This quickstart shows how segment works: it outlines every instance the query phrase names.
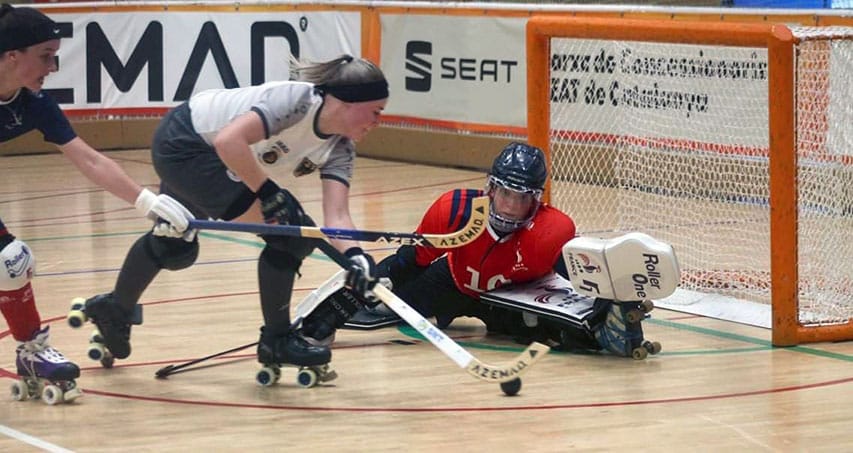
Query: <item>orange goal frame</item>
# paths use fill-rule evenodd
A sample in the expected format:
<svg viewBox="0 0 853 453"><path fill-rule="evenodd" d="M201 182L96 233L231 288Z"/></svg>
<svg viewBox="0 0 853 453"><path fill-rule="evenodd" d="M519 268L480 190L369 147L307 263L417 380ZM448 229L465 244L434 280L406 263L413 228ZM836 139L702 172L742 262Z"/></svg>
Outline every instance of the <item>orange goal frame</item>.
<svg viewBox="0 0 853 453"><path fill-rule="evenodd" d="M657 20L534 16L528 21L526 30L528 137L530 143L543 149L550 160L550 39L554 37L689 44L709 44L742 47L763 47L768 49L769 84L770 208L772 342L774 346L790 346L803 343L853 339L853 319L843 324L804 326L798 322L798 209L795 104L794 47L798 40L784 24L757 24L713 22L684 22ZM550 184L546 186L545 201L549 199Z"/></svg>

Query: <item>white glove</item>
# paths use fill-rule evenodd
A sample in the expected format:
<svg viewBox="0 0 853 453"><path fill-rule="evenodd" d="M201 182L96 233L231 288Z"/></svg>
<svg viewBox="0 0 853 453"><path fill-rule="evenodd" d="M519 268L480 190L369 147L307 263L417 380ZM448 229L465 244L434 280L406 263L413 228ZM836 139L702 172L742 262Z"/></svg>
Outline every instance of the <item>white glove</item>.
<svg viewBox="0 0 853 453"><path fill-rule="evenodd" d="M155 221L158 217L168 222L177 233L183 234L188 226L188 221L195 218L191 212L170 196L163 194L156 195L148 189L143 189L134 203L138 212L150 219Z"/></svg>
<svg viewBox="0 0 853 453"><path fill-rule="evenodd" d="M198 230L194 229L187 229L182 232L178 231L175 227L168 223L164 222L156 222L152 230L152 234L159 237L180 238L188 242L193 242L197 234Z"/></svg>
<svg viewBox="0 0 853 453"><path fill-rule="evenodd" d="M383 307L390 312L390 308L387 307L375 294L372 289L365 294L365 298L368 303L375 305L374 309L378 307ZM377 284L383 286L390 291L393 290L393 283L390 278L384 277L380 277ZM383 312L380 310L384 314L388 314Z"/></svg>

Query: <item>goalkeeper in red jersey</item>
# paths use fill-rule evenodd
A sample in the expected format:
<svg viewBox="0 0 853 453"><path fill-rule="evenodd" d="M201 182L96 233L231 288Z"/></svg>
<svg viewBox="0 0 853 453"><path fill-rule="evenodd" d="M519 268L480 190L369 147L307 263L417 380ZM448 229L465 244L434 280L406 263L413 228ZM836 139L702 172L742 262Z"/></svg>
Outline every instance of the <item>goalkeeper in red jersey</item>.
<svg viewBox="0 0 853 453"><path fill-rule="evenodd" d="M378 265L379 275L390 279L394 293L426 317L435 317L440 328L447 327L456 317L473 316L484 321L490 331L530 337L536 332L524 325L520 313L484 304L478 300L480 293L506 285L533 281L556 271L566 276L566 268L560 248L575 235L575 225L571 217L540 201L548 174L545 156L540 149L527 144L514 142L506 146L495 160L488 176L486 190L457 189L445 193L428 209L416 231L420 234L443 234L458 230L470 218L473 198L485 195L490 197L489 220L487 230L465 246L452 249L437 249L424 246L402 246ZM383 305L372 307L360 305L345 289L333 295L337 303L326 304L306 319L304 329L318 339L327 339L345 320L349 328L374 328L397 323L400 319ZM338 316L331 315L331 306L338 307Z"/></svg>
<svg viewBox="0 0 853 453"><path fill-rule="evenodd" d="M546 159L541 149L522 143L510 143L496 158L489 173L485 190L457 189L445 193L430 206L416 230L417 234L447 234L458 230L467 223L472 213L472 199L486 195L491 200L487 230L463 246L450 249L438 249L423 245L405 245L379 263L377 275L390 284L395 294L425 317L434 317L439 328L446 328L458 317L473 317L482 320L490 333L511 335L520 343L542 342L561 349L606 350L614 354L641 359L660 351L660 344L645 341L640 323L653 305L635 292L637 281L644 281L643 294L665 297L674 290L678 273L672 248L640 233L632 233L610 240L575 237L576 228L572 218L541 201L547 175ZM305 319L303 332L309 337L322 342L330 342L336 329L342 327L369 329L398 323L401 319L385 305L359 298L332 280L324 286L326 301ZM583 269L583 259L595 259L605 262L614 261L610 267L590 263ZM622 288L626 277L631 281L631 292ZM594 284L597 291L588 291L583 282ZM569 279L579 282L578 290L573 289ZM657 266L649 272L650 260Z"/></svg>
<svg viewBox="0 0 853 453"><path fill-rule="evenodd" d="M534 281L555 271L566 274L561 247L575 236L575 225L572 219L558 210L540 201L547 177L546 159L541 150L527 144L512 143L506 146L494 162L488 178L485 190L457 189L445 193L428 209L417 229L417 233L443 234L453 232L466 223L471 213L471 199L487 194L490 199L489 223L485 232L463 247L445 250L419 246L404 246L380 265L380 275L388 275L397 295L425 316L435 316L439 327L446 327L458 316L475 316L498 330L493 310L478 301L480 293L507 285Z"/></svg>

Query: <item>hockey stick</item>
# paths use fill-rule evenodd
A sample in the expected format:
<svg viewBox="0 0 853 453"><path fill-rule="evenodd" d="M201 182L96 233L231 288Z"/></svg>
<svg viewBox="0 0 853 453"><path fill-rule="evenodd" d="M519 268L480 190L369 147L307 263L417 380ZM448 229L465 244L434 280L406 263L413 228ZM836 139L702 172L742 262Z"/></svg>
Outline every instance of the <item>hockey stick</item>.
<svg viewBox="0 0 853 453"><path fill-rule="evenodd" d="M516 379L549 351L549 347L541 343L533 342L513 360L499 364L489 364L479 360L399 298L392 291L378 283L372 290L377 297L460 367L476 378L484 381L500 383L508 382ZM343 268L349 268L351 262L340 252L327 242L322 241L317 245L325 254Z"/></svg>
<svg viewBox="0 0 853 453"><path fill-rule="evenodd" d="M193 360L177 365L168 365L160 369L155 374L155 378L164 379L170 375L192 370L185 369L202 362L215 358L250 348L257 345L258 341L252 343L243 345L224 351Z"/></svg>
<svg viewBox="0 0 853 453"><path fill-rule="evenodd" d="M459 366L467 371L471 375L484 381L500 383L511 381L517 378L548 352L550 348L544 344L533 342L513 360L498 364L491 364L483 362L475 357L407 304L382 285L377 285L373 290L374 294L396 313Z"/></svg>
<svg viewBox="0 0 853 453"><path fill-rule="evenodd" d="M269 224L200 220L190 220L188 228L241 232L258 234L330 239L341 239L383 243L399 245L419 245L437 248L452 248L461 246L477 238L485 229L489 207L489 198L484 196L472 199L472 208L470 217L465 226L454 232L446 234L426 234L386 232L301 226Z"/></svg>
<svg viewBox="0 0 853 453"><path fill-rule="evenodd" d="M341 270L322 285L309 293L297 306L296 313L296 317L291 324L291 329L296 329L300 327L303 320L324 300L332 293L343 286L346 271ZM222 356L256 346L259 342L254 342L227 350L196 359L191 360L177 365L171 364L159 369L155 374L156 378L164 379L173 374L194 370L202 367L187 369L188 367Z"/></svg>
<svg viewBox="0 0 853 453"><path fill-rule="evenodd" d="M428 321L416 311L381 284L377 284L372 291L377 297L460 367L476 378L484 381L502 383L517 379L550 350L548 346L535 342L531 344L513 360L498 364L491 364L480 361L443 332ZM290 327L298 327L303 319L324 299L325 287L334 284L335 279L344 272L340 271L336 276L314 291L297 307L297 316ZM179 372L188 371L186 368L201 362L254 346L259 343L256 342L177 365L169 365L157 371L155 376L162 379ZM351 263L345 256L326 241L320 241L318 247L340 266L348 268Z"/></svg>

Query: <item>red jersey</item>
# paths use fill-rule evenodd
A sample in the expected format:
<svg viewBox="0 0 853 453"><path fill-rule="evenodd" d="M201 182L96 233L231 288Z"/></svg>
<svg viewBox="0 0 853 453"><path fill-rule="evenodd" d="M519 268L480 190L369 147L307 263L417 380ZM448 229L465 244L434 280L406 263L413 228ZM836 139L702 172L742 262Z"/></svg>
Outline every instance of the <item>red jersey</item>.
<svg viewBox="0 0 853 453"><path fill-rule="evenodd" d="M502 238L498 236L489 225L479 237L463 246L452 249L438 249L422 246L416 247L416 261L419 266L426 266L446 252L450 269L456 285L460 291L473 297L478 297L480 293L511 283L517 284L535 280L551 273L565 243L575 237L575 224L571 218L551 206L543 204L528 226ZM472 198L484 195L482 190L457 189L445 193L428 209L416 231L420 234L445 234L453 232L464 226L470 216Z"/></svg>

